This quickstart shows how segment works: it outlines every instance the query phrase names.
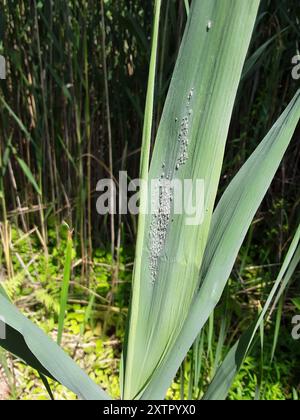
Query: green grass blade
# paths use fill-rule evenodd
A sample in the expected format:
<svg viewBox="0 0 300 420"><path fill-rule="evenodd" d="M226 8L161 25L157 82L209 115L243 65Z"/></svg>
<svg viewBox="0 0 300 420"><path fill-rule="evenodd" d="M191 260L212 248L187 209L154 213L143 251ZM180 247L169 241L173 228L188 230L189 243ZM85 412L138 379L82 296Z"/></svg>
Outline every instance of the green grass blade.
<svg viewBox="0 0 300 420"><path fill-rule="evenodd" d="M296 401L297 400L298 402L299 398L298 392L294 387L293 389L293 400Z"/></svg>
<svg viewBox="0 0 300 420"><path fill-rule="evenodd" d="M24 134L27 140L33 141L29 132L22 121L21 120L15 113L7 103L4 98L0 96L0 100L2 103L4 107L15 121L19 127L20 129Z"/></svg>
<svg viewBox="0 0 300 420"><path fill-rule="evenodd" d="M71 272L72 260L73 243L72 236L72 232L68 231L67 245L66 250L63 278L61 293L60 306L60 310L58 322L58 332L57 341L58 345L61 345L64 327L64 323L67 309L67 305L69 292L69 288Z"/></svg>
<svg viewBox="0 0 300 420"><path fill-rule="evenodd" d="M281 323L283 310L285 299L285 298L283 295L280 299L276 315L275 328L273 342L271 356L271 362L273 362L277 346L279 337Z"/></svg>
<svg viewBox="0 0 300 420"><path fill-rule="evenodd" d="M94 294L91 294L88 305L86 309L83 322L80 329L80 334L83 335L84 335L85 329L89 321L91 320L93 312L93 308L95 303L96 297Z"/></svg>
<svg viewBox="0 0 300 420"><path fill-rule="evenodd" d="M189 0L184 0L186 12L187 16L189 16L190 10Z"/></svg>
<svg viewBox="0 0 300 420"><path fill-rule="evenodd" d="M159 35L159 26L161 10L161 0L156 0L154 11L154 27L153 31L152 44L149 75L146 102L142 144L140 171L140 178L147 183L148 182L151 144L153 124L155 84L155 79L157 64L158 41ZM144 234L146 222L146 216L143 211L139 215L135 262L133 278L133 285L134 291L130 308L131 330L135 329L137 323L138 311L135 309L139 307L140 283L143 270L142 259L142 252L144 244ZM125 371L128 378L131 374L133 366L133 359L127 359L127 344L129 340L129 331L128 328L125 343L125 349L122 358L122 364L120 372L121 392L124 392ZM146 207L148 198L147 195L147 190L143 184L140 191L140 200ZM127 362L129 362L130 366L127 370Z"/></svg>
<svg viewBox="0 0 300 420"><path fill-rule="evenodd" d="M258 48L250 57L248 57L245 63L243 70L242 78L243 80L248 78L253 71L255 71L257 64L262 57L263 57L266 52L268 48L278 36L279 35L275 35Z"/></svg>
<svg viewBox="0 0 300 420"><path fill-rule="evenodd" d="M300 241L300 225L298 230L290 247L279 274L275 282L271 292L263 309L255 325L246 331L238 342L232 348L223 362L209 387L204 399L207 400L224 400L226 397L235 377L239 370L253 342L256 333L261 326L269 308L279 288L282 281L288 282L295 271L300 261L300 248L297 248Z"/></svg>
<svg viewBox="0 0 300 420"><path fill-rule="evenodd" d="M25 176L34 188L36 190L37 194L41 196L42 194L42 193L31 171L27 164L20 158L16 156L16 159Z"/></svg>
<svg viewBox="0 0 300 420"><path fill-rule="evenodd" d="M203 355L204 351L204 334L200 333L193 345L192 352L193 350L194 366L194 389L196 390L198 389L201 375L202 365L204 359Z"/></svg>
<svg viewBox="0 0 300 420"><path fill-rule="evenodd" d="M217 346L214 363L213 370L213 375L214 375L218 368L221 360L222 360L222 350L223 350L226 337L227 317L225 316L222 317L219 336Z"/></svg>

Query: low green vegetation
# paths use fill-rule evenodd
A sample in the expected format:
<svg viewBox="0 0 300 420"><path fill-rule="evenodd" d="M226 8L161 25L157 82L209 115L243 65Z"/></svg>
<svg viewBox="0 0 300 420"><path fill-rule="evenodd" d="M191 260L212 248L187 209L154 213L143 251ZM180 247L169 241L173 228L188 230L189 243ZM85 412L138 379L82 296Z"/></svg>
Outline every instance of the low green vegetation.
<svg viewBox="0 0 300 420"><path fill-rule="evenodd" d="M76 251L78 247L74 243L71 284L69 297L68 310L64 324L63 347L69 354L89 375L98 384L106 390L113 398L120 399L119 378L119 366L130 294L133 253L125 255L123 250L120 259L120 284L112 305L104 296L110 296L111 288L111 255L109 251L99 249L95 251L90 289L82 285L80 263ZM12 228L12 239L14 254L19 256L12 258L13 271L19 275L2 283L10 297L22 310L48 334L56 341L58 329L59 304L67 238L67 228L62 224L58 243L53 229L49 228L49 245L47 259L41 250L38 235L32 233L30 237L30 253L28 247L28 238L18 229ZM299 367L297 361L300 356L300 349L298 343L292 340L289 331L281 331L278 347L274 361L270 359L275 322L271 322L266 330L263 367L259 344L247 358L229 393L229 400L254 400L257 396L260 383L260 398L268 400L296 399L297 395ZM244 257L244 267L241 276L243 283L237 283L232 277L226 291L226 312L229 319L226 331L226 337L222 353L226 354L232 342L250 323L268 292L273 280L271 267L255 267L251 255ZM6 373L5 380L8 384L9 398L28 400L48 400L49 396L36 371L17 359L7 358L5 352L1 349L0 362ZM225 309L221 306L216 311L212 333L208 324L203 339L202 377L197 393L203 394L211 377L218 345L220 323ZM167 399L189 398L192 356L190 353L182 366L183 373L179 373L167 394ZM56 400L74 400L77 396L61 385L51 382L51 387ZM289 324L296 308L290 301L283 322ZM88 311L91 296L95 296L92 309ZM242 252L248 252L246 246ZM248 304L244 303L247 295Z"/></svg>

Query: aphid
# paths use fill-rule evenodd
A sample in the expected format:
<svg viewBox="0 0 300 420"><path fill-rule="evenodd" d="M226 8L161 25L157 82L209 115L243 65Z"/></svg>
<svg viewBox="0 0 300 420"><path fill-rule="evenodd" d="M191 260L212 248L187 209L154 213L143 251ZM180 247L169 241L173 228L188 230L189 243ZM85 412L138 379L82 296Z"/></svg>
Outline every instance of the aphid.
<svg viewBox="0 0 300 420"><path fill-rule="evenodd" d="M209 20L207 24L207 32L211 30L213 24L211 20Z"/></svg>
<svg viewBox="0 0 300 420"><path fill-rule="evenodd" d="M193 88L189 93L188 98L189 103L193 97L194 92Z"/></svg>

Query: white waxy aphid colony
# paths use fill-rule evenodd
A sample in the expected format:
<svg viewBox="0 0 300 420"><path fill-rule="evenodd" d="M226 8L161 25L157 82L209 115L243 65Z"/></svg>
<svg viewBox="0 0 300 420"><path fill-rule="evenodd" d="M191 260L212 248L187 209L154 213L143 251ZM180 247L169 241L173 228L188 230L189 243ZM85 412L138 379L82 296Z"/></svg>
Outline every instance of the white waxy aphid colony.
<svg viewBox="0 0 300 420"><path fill-rule="evenodd" d="M190 119L192 115L192 109L190 108L191 102L193 98L194 92L194 88L189 92L187 100L187 115L183 117L182 121L181 122L180 130L178 138L179 146L179 155L177 159L176 166L176 170L179 170L181 166L182 166L187 162L188 158L189 133L190 127Z"/></svg>
<svg viewBox="0 0 300 420"><path fill-rule="evenodd" d="M171 174L166 176L165 171L166 163L163 162L162 167L163 171L161 177L158 188L159 190L155 197L158 202L157 210L152 219L150 227L150 238L149 245L150 257L149 268L150 266L151 283L154 284L158 275L159 265L159 260L163 253L170 221L174 191L170 181L172 178ZM190 122L193 113L190 105L194 95L194 88L190 90L187 99L186 110L186 114L181 120L179 132L177 140L179 144L178 156L176 161L175 170L178 171L187 161L189 156L188 154ZM178 123L178 118L176 118L174 123Z"/></svg>
<svg viewBox="0 0 300 420"><path fill-rule="evenodd" d="M150 265L151 281L153 285L157 277L158 271L158 267L159 259L162 253L165 244L171 213L171 204L173 200L173 192L170 181L164 177L160 181L158 187L158 199L159 201L157 211L153 216L150 228Z"/></svg>

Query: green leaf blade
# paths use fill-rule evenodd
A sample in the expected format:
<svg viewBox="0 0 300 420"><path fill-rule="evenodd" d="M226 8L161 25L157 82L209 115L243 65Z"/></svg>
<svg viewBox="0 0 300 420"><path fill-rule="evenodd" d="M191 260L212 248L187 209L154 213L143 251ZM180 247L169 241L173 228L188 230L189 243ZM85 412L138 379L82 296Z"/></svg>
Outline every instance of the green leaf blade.
<svg viewBox="0 0 300 420"><path fill-rule="evenodd" d="M199 278L200 286L192 304L188 317L179 335L172 348L152 377L150 382L142 396L144 398L161 398L176 371L189 349L221 298L225 286L229 277L239 250L245 238L254 216L265 195L278 168L295 130L300 118L300 90L295 96L285 111L272 128L266 137L232 181L221 199L213 216L213 221Z"/></svg>
<svg viewBox="0 0 300 420"><path fill-rule="evenodd" d="M44 333L16 309L7 299L0 295L0 309L2 317L4 318L7 329L7 336L5 340L0 340L0 346L24 360L24 361L44 375L54 379L62 384L72 391L82 399L87 400L110 400L109 396L94 383L66 353Z"/></svg>
<svg viewBox="0 0 300 420"><path fill-rule="evenodd" d="M151 379L153 372L169 350L183 326L199 281L199 271L206 245L224 156L224 152L234 103L259 4L259 1L247 2L236 2L229 0L220 2L205 0L200 2L196 1L192 3L188 23L164 110L157 137L149 174L149 185L152 180L167 176L171 179L180 179L204 180L206 188L204 224L197 226L188 226L184 215L176 215L167 227L165 242L158 258L154 258L156 242L150 237L153 230L153 219L150 215L139 233L143 238L137 245L143 248L139 260L135 263L143 269L135 270L128 344L126 348L125 388L124 395L126 399L138 398ZM180 142L181 124L188 118L189 145L187 161L177 167L183 156ZM147 203L152 203L150 194Z"/></svg>

